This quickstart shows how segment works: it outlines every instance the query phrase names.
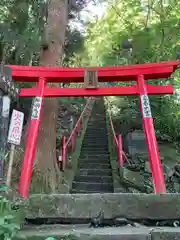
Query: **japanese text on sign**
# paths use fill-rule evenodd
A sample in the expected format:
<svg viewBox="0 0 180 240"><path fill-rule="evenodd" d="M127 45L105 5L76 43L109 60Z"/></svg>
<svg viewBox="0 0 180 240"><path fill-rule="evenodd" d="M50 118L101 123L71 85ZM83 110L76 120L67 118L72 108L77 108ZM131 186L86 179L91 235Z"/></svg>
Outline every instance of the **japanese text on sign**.
<svg viewBox="0 0 180 240"><path fill-rule="evenodd" d="M141 95L141 99L142 109L143 117L147 118L152 117L150 105L148 96L146 95Z"/></svg>
<svg viewBox="0 0 180 240"><path fill-rule="evenodd" d="M21 112L16 110L13 110L12 116L11 119L9 131L8 136L8 142L16 145L20 145L21 138L23 125L24 117L24 113Z"/></svg>
<svg viewBox="0 0 180 240"><path fill-rule="evenodd" d="M31 119L39 119L40 115L40 113L42 102L42 97L35 97L33 102L32 111Z"/></svg>

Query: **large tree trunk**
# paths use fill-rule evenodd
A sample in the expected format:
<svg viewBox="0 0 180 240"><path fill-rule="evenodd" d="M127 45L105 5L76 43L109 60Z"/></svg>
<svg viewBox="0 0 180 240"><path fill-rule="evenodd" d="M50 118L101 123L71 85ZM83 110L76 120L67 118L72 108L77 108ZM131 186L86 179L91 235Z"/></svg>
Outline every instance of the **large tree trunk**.
<svg viewBox="0 0 180 240"><path fill-rule="evenodd" d="M32 187L34 191L39 191L39 190L47 192L54 192L57 190L58 182L58 178L59 178L55 163L56 157L56 126L58 111L58 99L45 99L43 107L43 113L38 142L36 156L36 166L33 177L34 183ZM65 39L65 34L68 18L67 10L68 6L67 0L51 0L48 9L48 15L47 24L45 30L45 38L48 44L48 48L42 51L41 57L40 64L46 66L61 66L63 59L63 47Z"/></svg>

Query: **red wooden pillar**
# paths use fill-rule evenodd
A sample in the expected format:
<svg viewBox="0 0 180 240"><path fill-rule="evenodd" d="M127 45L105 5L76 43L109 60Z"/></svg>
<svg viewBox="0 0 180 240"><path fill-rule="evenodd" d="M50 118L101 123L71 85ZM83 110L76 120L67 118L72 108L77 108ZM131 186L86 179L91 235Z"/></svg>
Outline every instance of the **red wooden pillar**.
<svg viewBox="0 0 180 240"><path fill-rule="evenodd" d="M143 120L143 125L146 138L147 147L150 160L150 164L152 172L153 183L154 187L154 192L157 193L165 193L166 191L162 166L160 159L160 155L158 149L157 141L156 139L154 127L153 120L151 113L151 109L150 107L149 100L147 92L145 80L143 75L139 75L137 78L137 84L139 92L141 109Z"/></svg>
<svg viewBox="0 0 180 240"><path fill-rule="evenodd" d="M36 148L40 123L42 114L42 108L44 97L44 90L46 83L46 79L44 78L39 78L38 87L38 93L36 97L35 97L33 101L31 119L29 128L28 133L26 148L22 165L21 177L20 178L19 193L22 198L28 198L29 190L31 181L32 173L34 162Z"/></svg>

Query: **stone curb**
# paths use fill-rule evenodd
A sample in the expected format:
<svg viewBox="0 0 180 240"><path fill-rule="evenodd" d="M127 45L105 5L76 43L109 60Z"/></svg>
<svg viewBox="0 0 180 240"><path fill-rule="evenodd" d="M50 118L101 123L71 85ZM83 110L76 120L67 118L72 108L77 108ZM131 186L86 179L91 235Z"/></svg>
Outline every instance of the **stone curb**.
<svg viewBox="0 0 180 240"><path fill-rule="evenodd" d="M122 216L131 219L180 219L180 194L164 194L160 195L150 194L128 194L114 193L100 194L67 194L43 195L39 194L30 196L25 209L27 218L43 218L47 217L60 218L88 218L95 217L100 211L104 211L104 218L111 218L120 217Z"/></svg>

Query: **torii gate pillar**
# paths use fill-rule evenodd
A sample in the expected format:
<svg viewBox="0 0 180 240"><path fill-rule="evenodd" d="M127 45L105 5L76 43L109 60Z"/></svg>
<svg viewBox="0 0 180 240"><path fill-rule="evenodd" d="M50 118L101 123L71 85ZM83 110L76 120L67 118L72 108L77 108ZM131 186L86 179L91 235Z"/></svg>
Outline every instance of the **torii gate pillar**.
<svg viewBox="0 0 180 240"><path fill-rule="evenodd" d="M147 147L148 149L148 153L150 161L150 164L152 172L152 179L154 186L154 193L164 193L166 192L166 188L164 180L164 177L162 169L162 164L161 164L159 151L155 133L153 120L150 107L148 94L145 81L143 75L139 75L137 78L137 84L139 92L140 104L141 111L143 120L143 126L145 134Z"/></svg>

